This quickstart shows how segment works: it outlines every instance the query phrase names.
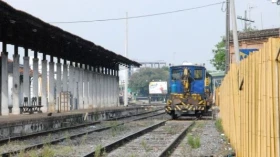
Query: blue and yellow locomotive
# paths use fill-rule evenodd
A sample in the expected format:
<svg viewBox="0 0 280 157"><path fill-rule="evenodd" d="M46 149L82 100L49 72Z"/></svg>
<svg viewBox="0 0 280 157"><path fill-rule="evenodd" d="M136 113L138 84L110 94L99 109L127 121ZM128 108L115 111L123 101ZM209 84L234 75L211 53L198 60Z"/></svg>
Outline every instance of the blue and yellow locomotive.
<svg viewBox="0 0 280 157"><path fill-rule="evenodd" d="M212 76L207 72L205 67L200 65L187 64L183 65L175 66L170 67L169 89L170 93L169 98L165 107L165 111L175 119L180 116L196 116L198 119L204 115L211 115L211 111L208 110L212 108L212 97L213 93L212 84Z"/></svg>

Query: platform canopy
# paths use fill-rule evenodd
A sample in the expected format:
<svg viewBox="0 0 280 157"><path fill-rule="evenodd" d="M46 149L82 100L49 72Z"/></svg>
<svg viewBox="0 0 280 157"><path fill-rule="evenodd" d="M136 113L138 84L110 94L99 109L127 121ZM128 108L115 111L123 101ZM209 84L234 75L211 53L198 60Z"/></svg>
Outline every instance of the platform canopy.
<svg viewBox="0 0 280 157"><path fill-rule="evenodd" d="M33 16L22 11L17 10L12 7L6 3L0 0L0 41L4 42L8 44L16 45L36 51L49 55L74 62L85 64L92 66L101 66L109 68L113 68L117 66L115 65L133 66L139 67L141 64L113 52L75 35L65 31L59 28L49 24Z"/></svg>

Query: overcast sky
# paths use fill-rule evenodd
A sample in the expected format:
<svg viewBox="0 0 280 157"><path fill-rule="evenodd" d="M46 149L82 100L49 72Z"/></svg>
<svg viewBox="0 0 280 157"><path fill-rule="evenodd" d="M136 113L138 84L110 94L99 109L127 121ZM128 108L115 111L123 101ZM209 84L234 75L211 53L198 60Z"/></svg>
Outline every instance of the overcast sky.
<svg viewBox="0 0 280 157"><path fill-rule="evenodd" d="M195 63L205 63L208 69L214 69L208 61L213 57L212 50L215 44L221 40L221 36L225 35L225 12L222 11L222 5L211 6L211 7L171 14L166 15L129 20L129 39L128 58L138 61L155 61L162 60L171 63L180 64L184 61ZM3 0L17 9L24 11L47 22L62 21L91 20L113 18L124 17L126 12L131 16L163 12L189 8L220 2L223 0L98 0L29 0ZM63 29L95 43L96 44L120 54L124 55L125 41L125 20L118 21L99 22L89 23L63 24L53 24ZM279 27L280 23L280 7L268 0L236 0L237 15L244 16L245 9L248 9L249 5L254 7L250 12L251 19L256 21L252 25L259 29L263 29ZM238 20L238 29L243 29L245 23Z"/></svg>

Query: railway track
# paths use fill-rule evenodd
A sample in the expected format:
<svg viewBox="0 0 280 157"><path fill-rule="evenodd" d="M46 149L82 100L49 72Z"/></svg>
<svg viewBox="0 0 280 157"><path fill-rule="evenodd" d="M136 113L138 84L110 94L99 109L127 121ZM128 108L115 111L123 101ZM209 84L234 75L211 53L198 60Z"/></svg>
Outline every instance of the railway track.
<svg viewBox="0 0 280 157"><path fill-rule="evenodd" d="M101 122L96 122L89 124L82 125L55 130L48 132L38 133L30 135L27 135L23 137L17 137L13 138L13 140L20 139L20 140L25 139L34 138L32 137L41 138L41 142L34 144L30 144L22 149L13 150L9 151L3 152L0 155L4 157L17 154L23 152L29 151L29 150L42 148L43 146L47 144L51 144L52 145L63 141L66 139L75 139L76 137L80 137L84 135L90 134L96 132L103 132L101 131L112 129L110 128L122 125L123 125L130 122L137 121L157 116L165 114L163 113L165 112L160 112L158 111L163 111L163 109L159 109L154 111L142 113L141 114L133 115L117 118L109 119L109 121L115 121L125 119L113 126L107 126L101 125ZM52 137L52 139L47 141L42 141L43 137L39 137L42 136L46 136L46 134L51 133L56 133L62 131L60 130L65 130L69 129L71 130L76 129L80 127L82 128L87 125L87 129L83 128L87 131L83 131L83 129L78 130L78 133L75 133L64 137L62 133L61 135L63 136L58 136ZM136 116L141 116L139 117L134 117Z"/></svg>
<svg viewBox="0 0 280 157"><path fill-rule="evenodd" d="M186 135L186 133L190 127L195 122L185 121L181 121L165 120L136 132L129 135L119 140L106 145L98 150L100 152L93 151L85 155L85 157L90 157L95 155L98 153L106 151L106 156L111 157L116 157L125 155L128 156L147 156L152 157L150 156L161 157L168 156L171 152L173 148L175 148L181 138Z"/></svg>
<svg viewBox="0 0 280 157"><path fill-rule="evenodd" d="M66 130L70 130L93 125L99 124L102 122L100 121L93 121L95 122L91 122L78 125L67 127L45 131L43 131L35 133L24 135L12 137L1 139L0 140L0 145L4 144L11 141L19 140L23 140L25 139L34 137L48 134L53 133L55 133ZM117 120L126 119L132 117L144 115L160 111L164 110L162 109L164 108L160 108L153 111L145 112L137 114L132 115L128 115L116 118L112 118L108 119L108 121L113 120Z"/></svg>

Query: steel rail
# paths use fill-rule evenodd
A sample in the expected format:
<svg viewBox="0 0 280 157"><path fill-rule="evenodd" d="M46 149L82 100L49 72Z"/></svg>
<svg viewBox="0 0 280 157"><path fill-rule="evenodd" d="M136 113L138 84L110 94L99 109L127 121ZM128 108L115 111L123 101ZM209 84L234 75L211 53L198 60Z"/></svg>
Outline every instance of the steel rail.
<svg viewBox="0 0 280 157"><path fill-rule="evenodd" d="M26 148L14 151L10 151L5 153L0 154L0 156L4 157L8 157L12 154L13 155L20 153L22 151L27 152L25 151L31 150L35 148L36 149L42 148L45 144L54 144L62 141L66 139L67 138L73 139L77 137L78 137L95 132L100 132L112 128L112 126L107 126L109 127L104 127L97 129L93 129L95 130L88 131L81 133L76 134L69 137L64 137L50 141L49 143L44 142L36 144L26 147ZM127 122L123 122L116 125L116 126L125 125L123 124L127 123L140 120L165 114L165 112L161 112L163 113L159 113L152 115L148 116L134 119Z"/></svg>
<svg viewBox="0 0 280 157"><path fill-rule="evenodd" d="M21 140L28 138L35 137L35 136L39 136L51 133L55 133L60 131L76 129L82 127L93 125L101 123L101 121L94 121L96 122L92 122L78 125L56 129L34 133L20 136L16 136L8 138L2 139L0 140L0 144L3 144L10 141ZM135 116L138 116L147 114L163 110L164 109L158 109L156 110L147 112L136 114L125 116L120 117L116 118L110 118L107 120L106 121L118 120L128 118Z"/></svg>
<svg viewBox="0 0 280 157"><path fill-rule="evenodd" d="M160 157L166 157L170 156L170 155L173 151L173 150L182 139L184 139L184 137L189 129L196 123L193 120L192 124L185 128L180 134L176 136L172 142L163 150L159 156Z"/></svg>
<svg viewBox="0 0 280 157"><path fill-rule="evenodd" d="M100 149L102 154L103 153L105 149L107 153L108 152L109 152L131 141L132 140L137 138L143 135L144 134L149 132L165 124L168 120L164 120L166 121L163 121L148 127L141 130L135 133L133 133L119 140L105 146ZM84 156L85 157L91 157L95 155L95 151L93 151L89 153Z"/></svg>

